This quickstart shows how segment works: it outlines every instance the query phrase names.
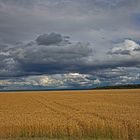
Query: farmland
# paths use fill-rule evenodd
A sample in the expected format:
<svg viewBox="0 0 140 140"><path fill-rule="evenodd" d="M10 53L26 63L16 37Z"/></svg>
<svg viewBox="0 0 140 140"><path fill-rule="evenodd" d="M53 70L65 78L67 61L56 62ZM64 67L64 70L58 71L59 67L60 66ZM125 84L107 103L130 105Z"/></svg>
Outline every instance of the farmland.
<svg viewBox="0 0 140 140"><path fill-rule="evenodd" d="M130 90L105 90L65 91L46 91L18 92L10 93L6 92L0 93L0 139L4 139L11 138L15 139L18 138L37 138L60 139L98 139L131 140L140 140L140 89L132 89Z"/></svg>

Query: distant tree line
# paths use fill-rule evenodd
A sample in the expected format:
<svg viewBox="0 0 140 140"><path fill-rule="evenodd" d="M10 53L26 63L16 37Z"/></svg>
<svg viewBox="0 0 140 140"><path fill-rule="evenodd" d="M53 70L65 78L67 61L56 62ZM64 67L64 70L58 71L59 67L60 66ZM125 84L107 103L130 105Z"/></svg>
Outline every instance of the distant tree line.
<svg viewBox="0 0 140 140"><path fill-rule="evenodd" d="M136 89L140 88L140 84L129 84L127 85L119 85L111 86L97 87L93 89Z"/></svg>

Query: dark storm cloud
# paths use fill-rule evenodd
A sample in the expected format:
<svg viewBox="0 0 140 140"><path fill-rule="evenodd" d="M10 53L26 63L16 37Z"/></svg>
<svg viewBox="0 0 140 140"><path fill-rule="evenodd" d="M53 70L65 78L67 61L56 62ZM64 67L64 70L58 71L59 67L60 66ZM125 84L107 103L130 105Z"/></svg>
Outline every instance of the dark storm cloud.
<svg viewBox="0 0 140 140"><path fill-rule="evenodd" d="M39 36L36 40L37 44L40 45L47 45L45 46L50 45L58 45L63 42L64 44L64 42L67 43L68 43L68 41L67 39L66 41L67 37L64 37L60 34L56 33L53 33L49 34L44 34Z"/></svg>
<svg viewBox="0 0 140 140"><path fill-rule="evenodd" d="M140 46L139 48L135 48L134 51L140 51Z"/></svg>
<svg viewBox="0 0 140 140"><path fill-rule="evenodd" d="M110 52L110 50L107 54L113 55L114 54L119 55L117 54L124 55L130 55L130 51L128 50L118 50L114 52Z"/></svg>
<svg viewBox="0 0 140 140"><path fill-rule="evenodd" d="M34 75L51 74L60 74L74 72L89 74L93 74L95 71L107 69L113 69L119 67L126 67L139 66L140 64L139 53L135 54L134 48L139 48L139 44L131 40L126 40L122 43L116 44L110 52L111 57L108 57L108 55L104 56L104 59L100 59L100 57L95 56L92 47L89 43L79 42L73 42L69 41L68 37L63 36L57 33L51 33L49 34L41 35L34 41L28 42L30 43L24 44L20 43L15 45L1 45L0 60L1 60L0 67L1 65L0 74L1 77L18 76ZM129 55L124 54L125 51L130 51ZM122 56L118 56L118 54L121 55ZM119 54L118 52L119 49Z"/></svg>
<svg viewBox="0 0 140 140"><path fill-rule="evenodd" d="M77 70L79 66L77 65L84 65L85 62L88 57L91 53L91 51L87 44L77 43L77 44L65 46L58 46L36 46L36 45L29 48L24 49L19 52L17 58L16 58L20 64L21 68L25 71L30 73L34 72L39 73L63 73L72 71L76 71L76 68Z"/></svg>
<svg viewBox="0 0 140 140"><path fill-rule="evenodd" d="M36 40L28 43L24 45L22 44L13 45L13 46L6 48L1 47L0 60L1 58L1 66L0 77L9 76L29 75L42 74L47 73L49 74L54 73L52 74L59 73L65 73L73 71L78 71L80 67L80 66L85 65L86 61L87 61L89 56L92 55L92 50L89 43L84 43L80 42L76 43L70 43L70 41L68 41L68 37L62 37L62 35L54 33L52 33L48 35L40 35ZM13 75L11 74L16 73ZM41 41L40 39L41 36Z"/></svg>

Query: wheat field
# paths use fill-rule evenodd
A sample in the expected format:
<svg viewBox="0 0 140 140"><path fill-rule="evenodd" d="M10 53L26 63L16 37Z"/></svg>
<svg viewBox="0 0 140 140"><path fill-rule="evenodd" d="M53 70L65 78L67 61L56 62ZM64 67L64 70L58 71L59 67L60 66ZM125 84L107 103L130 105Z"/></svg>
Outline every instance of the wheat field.
<svg viewBox="0 0 140 140"><path fill-rule="evenodd" d="M139 89L135 90L95 90L87 91L89 90L81 91L44 91L20 92L10 93L6 92L0 93L0 139L7 139L9 138L14 139L23 138L27 139L31 138L50 139L78 139L76 140L94 139L109 140L107 139L120 140L140 140L140 90Z"/></svg>

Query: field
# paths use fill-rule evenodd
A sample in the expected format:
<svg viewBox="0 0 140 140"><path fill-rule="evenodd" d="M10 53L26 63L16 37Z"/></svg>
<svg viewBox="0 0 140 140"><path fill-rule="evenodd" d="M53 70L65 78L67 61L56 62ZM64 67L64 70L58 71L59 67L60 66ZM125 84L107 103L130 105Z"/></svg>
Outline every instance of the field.
<svg viewBox="0 0 140 140"><path fill-rule="evenodd" d="M24 138L25 139L29 138L34 139L34 138L47 139L65 139L90 140L92 139L107 140L111 139L116 140L140 140L140 89L135 90L131 89L132 90L95 90L87 91L89 90L81 91L58 91L30 92L0 93L0 139L4 140L9 138L14 139Z"/></svg>

